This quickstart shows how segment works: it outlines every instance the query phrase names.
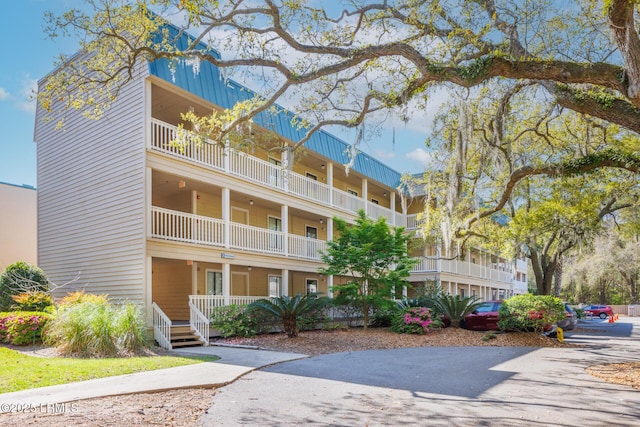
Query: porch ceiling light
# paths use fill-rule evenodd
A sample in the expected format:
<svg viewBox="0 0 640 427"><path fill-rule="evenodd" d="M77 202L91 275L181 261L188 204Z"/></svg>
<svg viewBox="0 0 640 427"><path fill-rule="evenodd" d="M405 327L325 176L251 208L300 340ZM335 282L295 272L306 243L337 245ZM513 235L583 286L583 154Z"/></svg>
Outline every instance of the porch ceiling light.
<svg viewBox="0 0 640 427"><path fill-rule="evenodd" d="M185 188L186 186L186 182L182 180L180 180L178 184L178 187L181 188Z"/></svg>
<svg viewBox="0 0 640 427"><path fill-rule="evenodd" d="M250 201L249 199L249 205L253 205L254 203L255 202L251 199Z"/></svg>

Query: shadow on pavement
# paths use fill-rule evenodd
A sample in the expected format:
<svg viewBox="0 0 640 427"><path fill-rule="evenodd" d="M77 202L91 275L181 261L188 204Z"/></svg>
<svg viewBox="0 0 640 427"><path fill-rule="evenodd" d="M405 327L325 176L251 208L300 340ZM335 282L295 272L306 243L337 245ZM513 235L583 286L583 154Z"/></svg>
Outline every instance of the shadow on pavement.
<svg viewBox="0 0 640 427"><path fill-rule="evenodd" d="M483 347L468 347L466 352L454 347L425 347L423 348L406 348L390 350L371 350L324 355L265 368L264 372L319 378L371 386L472 398L511 377L514 373L490 369L492 367L535 350L537 348ZM474 380L468 381L471 376Z"/></svg>

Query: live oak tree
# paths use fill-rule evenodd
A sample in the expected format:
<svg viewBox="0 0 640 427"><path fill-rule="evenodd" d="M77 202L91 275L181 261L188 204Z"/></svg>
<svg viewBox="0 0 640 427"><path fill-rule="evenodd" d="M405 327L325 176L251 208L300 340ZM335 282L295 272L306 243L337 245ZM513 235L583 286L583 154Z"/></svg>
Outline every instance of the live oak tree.
<svg viewBox="0 0 640 427"><path fill-rule="evenodd" d="M579 245L589 244L601 229L604 220L638 205L637 173L627 170L634 162L617 167L593 168L593 160L611 151L637 150L637 140L614 125L573 112L566 112L552 105L550 109L533 108L528 100L535 95L529 85L507 86L488 94L481 93L474 97L467 94L463 101L454 97L449 105L444 106L429 144L438 152L437 171L426 174L424 192L430 200L423 216L425 234L439 233L446 243L457 239L465 244L480 244L506 256L523 254L531 260L538 293L549 294L553 292L553 279L559 275L562 258Z"/></svg>
<svg viewBox="0 0 640 427"><path fill-rule="evenodd" d="M306 130L306 136L294 144L302 145L312 133L325 126L340 125L359 129L354 148L366 133L365 123L375 123L390 117L400 121L428 115L431 97L443 89L467 90L471 97L479 95L494 107L494 119L481 121L460 118L450 140L473 137L477 123L484 139L471 163L463 162L466 153L461 143L451 170L443 170L450 197L442 204L442 213L426 213L432 222L437 216L446 241L472 238L505 208L515 212L520 206L516 192L530 177L572 177L601 169L614 170L599 178L619 183L621 170L636 175L640 166L637 150L640 127L640 40L636 26L640 0L570 0L566 1L490 0L381 0L377 2L343 0L322 8L316 2L301 0L245 0L223 1L179 0L86 0L88 14L75 10L58 17L49 16L48 34L53 37L68 32L77 33L84 55L63 59L39 95L40 105L49 110L53 119L61 121L67 108L77 108L90 117L100 117L118 95L120 88L134 77L138 63L165 57L171 64L190 63L196 73L201 61L209 61L224 70L226 75L254 82L260 95L240 103L230 110L199 118L186 112L185 119L209 139L226 142L257 114L281 103L297 113L293 124ZM190 45L179 49L165 25L169 21L194 36ZM474 176L470 171L480 163L501 160L495 172ZM527 153L526 161L514 162L514 151L525 138L527 149L515 150L515 154ZM591 132L596 132L602 144L591 148ZM546 129L558 122L566 129ZM470 107L460 102L460 111ZM221 52L219 58L208 47Z"/></svg>
<svg viewBox="0 0 640 427"><path fill-rule="evenodd" d="M82 49L92 54L64 63L41 94L41 104L50 109L57 100L69 107L82 109L89 115L98 117L117 95L120 87L133 77L136 63L159 58L188 62L196 68L200 61L208 61L228 71L237 70L252 74L260 84L260 97L244 102L225 116L201 122L213 128L209 134L222 138L242 123L280 100L298 114L297 123L311 133L326 125L360 126L366 118L394 114L401 118L421 115L433 90L450 84L467 88L486 86L502 81L529 82L540 89L540 102L551 101L564 108L596 117L637 133L640 129L640 45L635 18L639 1L621 0L528 1L524 0L383 0L377 3L352 0L335 1L323 9L316 2L301 0L245 0L223 1L180 0L86 0L88 13L73 9L61 16L48 16L48 34L53 37L72 32L77 34ZM167 19L194 36L191 44L179 49L164 26ZM198 43L224 53L221 59Z"/></svg>
<svg viewBox="0 0 640 427"><path fill-rule="evenodd" d="M327 242L327 249L321 255L321 259L328 266L319 270L323 274L348 277L348 283L335 285L333 289L334 293L347 292L357 302L362 311L365 329L369 323L369 312L371 308L379 307L383 300L388 300L392 295L393 290L397 291L410 284L407 280L415 260L407 255L407 245L412 236L401 227L393 228L388 226L385 219L381 217L376 222L369 218L361 209L354 225L339 218L334 218L337 238Z"/></svg>

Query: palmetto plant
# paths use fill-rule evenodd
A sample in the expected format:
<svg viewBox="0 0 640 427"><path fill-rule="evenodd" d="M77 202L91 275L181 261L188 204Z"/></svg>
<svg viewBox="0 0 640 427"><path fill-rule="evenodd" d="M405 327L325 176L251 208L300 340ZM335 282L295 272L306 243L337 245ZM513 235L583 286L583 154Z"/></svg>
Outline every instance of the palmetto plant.
<svg viewBox="0 0 640 427"><path fill-rule="evenodd" d="M262 311L282 321L283 328L288 337L297 337L299 330L297 321L300 316L317 309L324 307L329 301L325 298L318 298L316 294L312 293L304 295L300 293L295 296L291 297L284 295L277 298L267 299L261 299L249 305L250 310L257 310Z"/></svg>
<svg viewBox="0 0 640 427"><path fill-rule="evenodd" d="M478 307L482 303L475 297L461 297L458 295L454 296L448 295L442 295L434 302L439 311L450 318L452 327L459 327L462 319Z"/></svg>

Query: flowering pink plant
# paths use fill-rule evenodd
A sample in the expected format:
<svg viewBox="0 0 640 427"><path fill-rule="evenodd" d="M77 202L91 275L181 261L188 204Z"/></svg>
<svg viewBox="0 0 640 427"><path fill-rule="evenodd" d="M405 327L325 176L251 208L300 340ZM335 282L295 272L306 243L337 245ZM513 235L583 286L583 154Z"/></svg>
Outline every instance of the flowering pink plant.
<svg viewBox="0 0 640 427"><path fill-rule="evenodd" d="M398 333L417 334L423 334L429 331L430 328L433 323L429 308L423 307L411 307L406 309L398 316L394 320L391 329Z"/></svg>
<svg viewBox="0 0 640 427"><path fill-rule="evenodd" d="M51 317L49 314L40 312L9 312L5 313L0 313L0 342L16 345L23 345L30 344L40 339L42 330L46 323Z"/></svg>

